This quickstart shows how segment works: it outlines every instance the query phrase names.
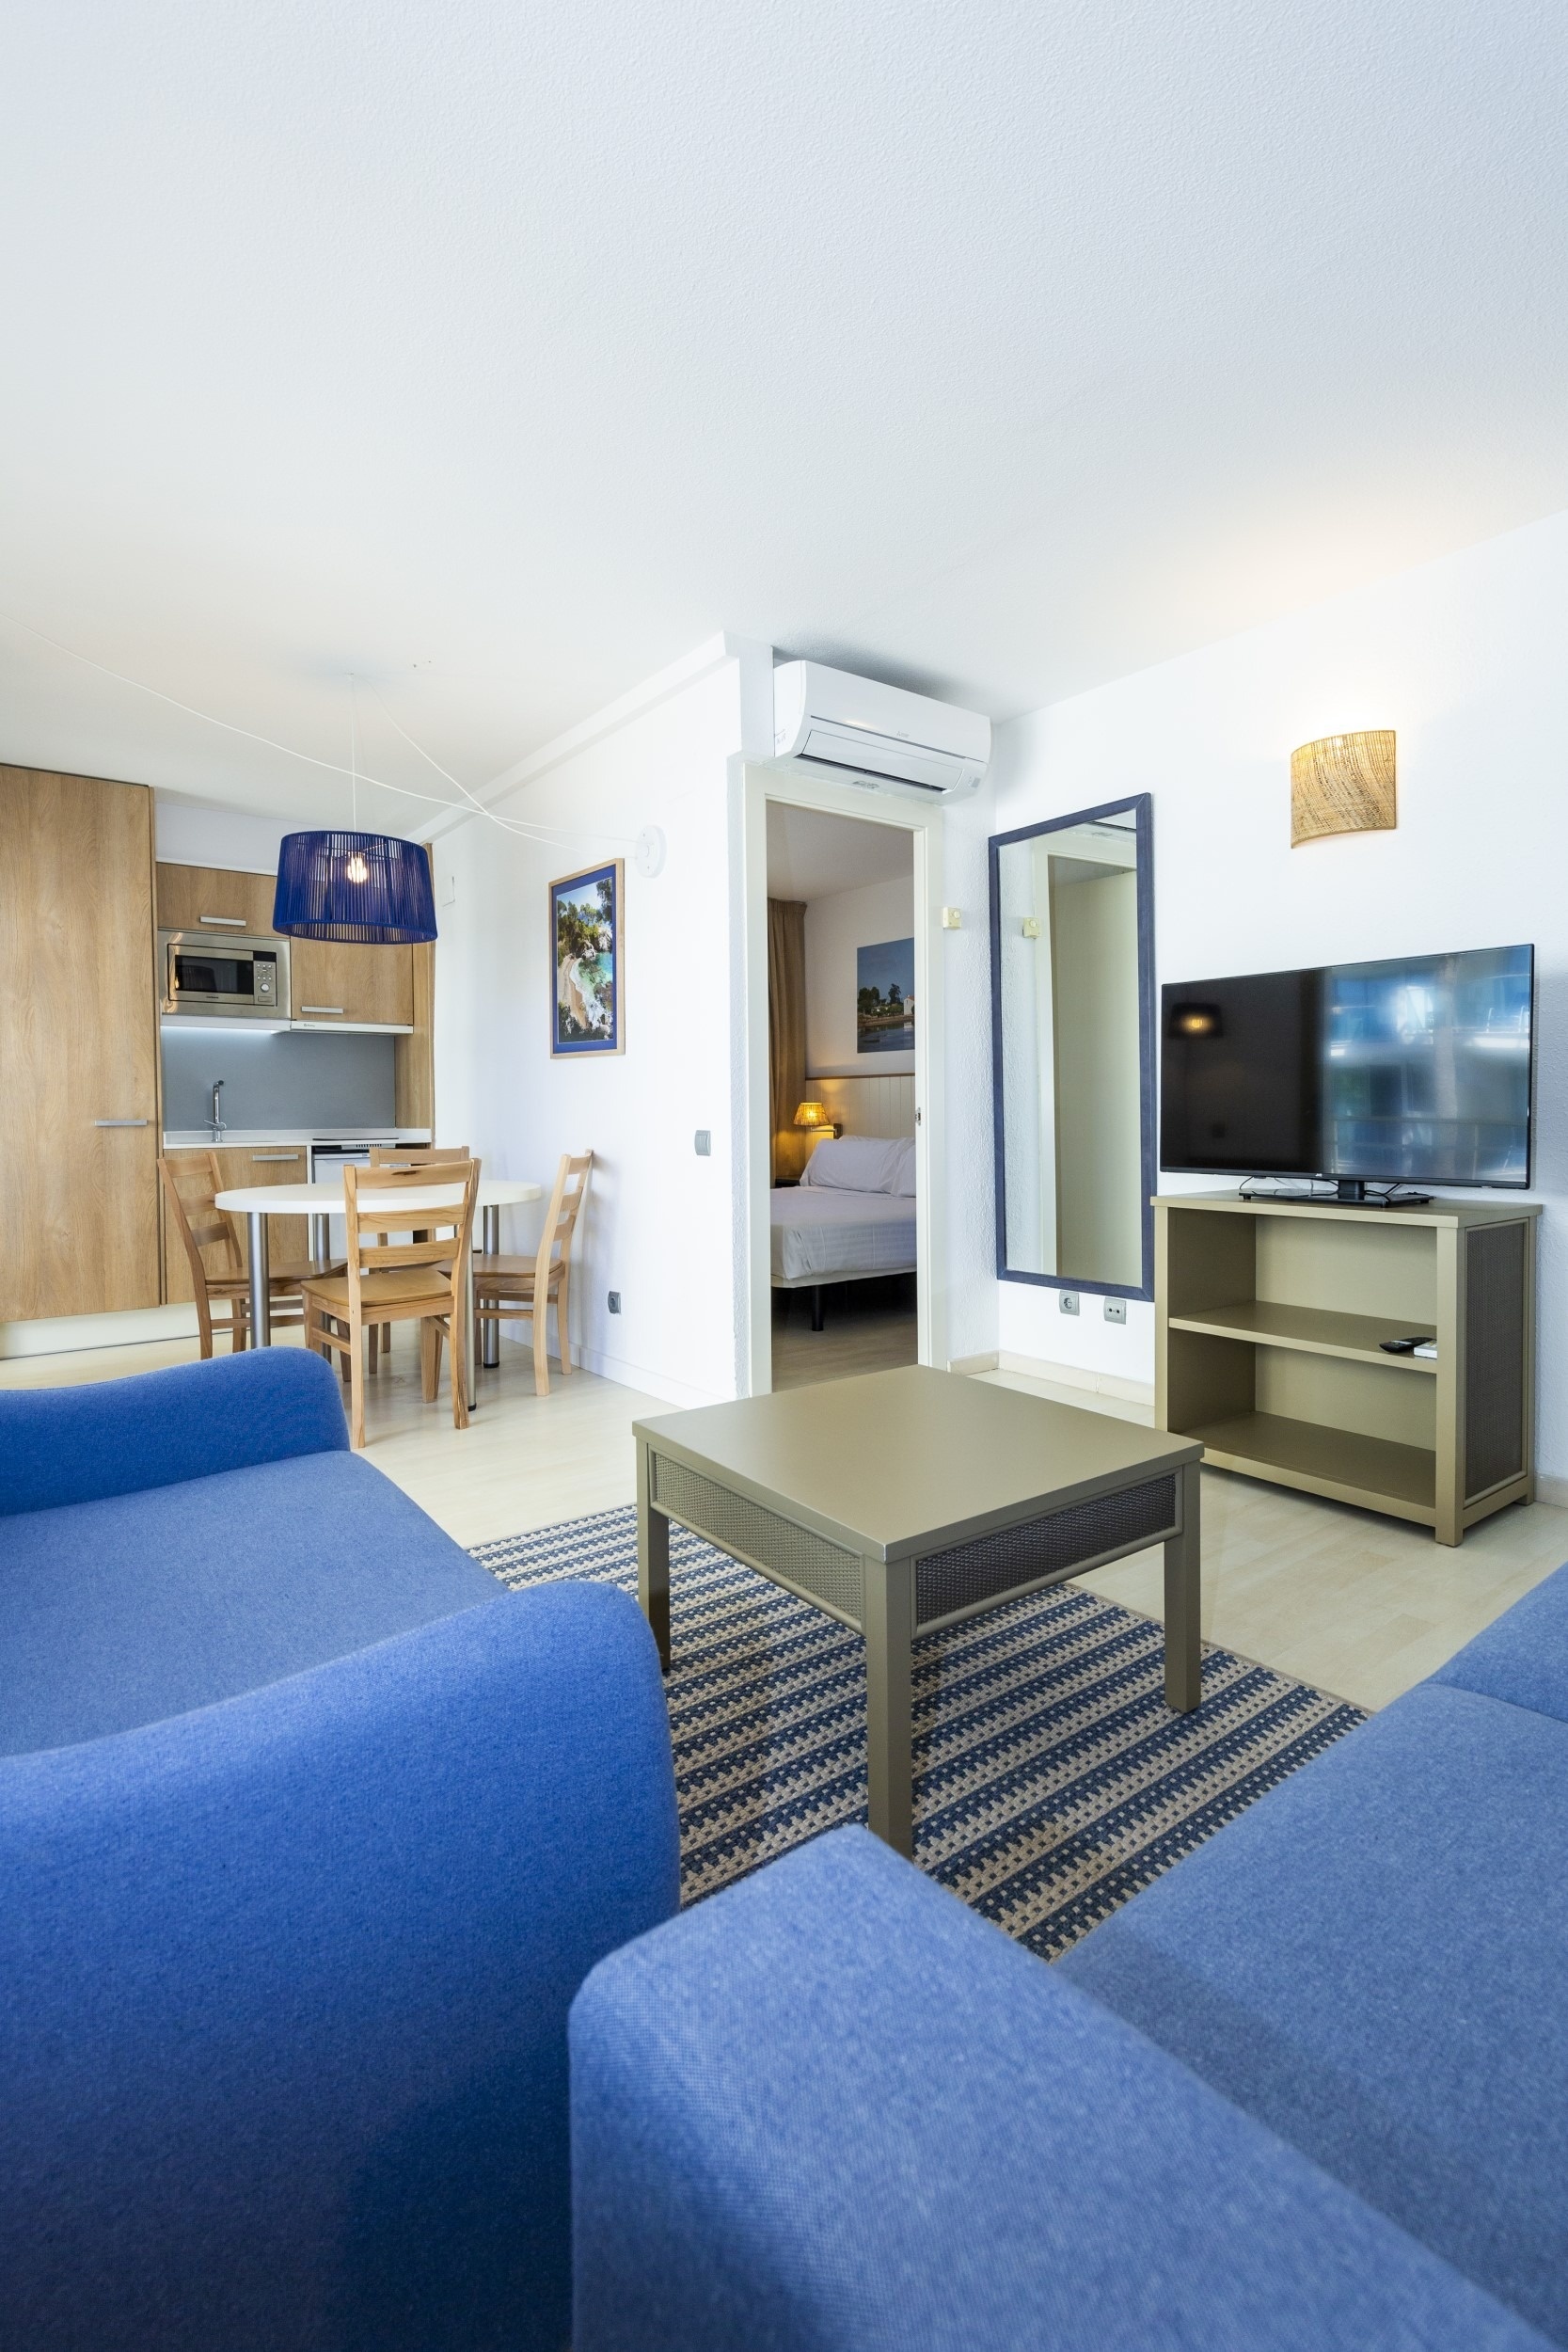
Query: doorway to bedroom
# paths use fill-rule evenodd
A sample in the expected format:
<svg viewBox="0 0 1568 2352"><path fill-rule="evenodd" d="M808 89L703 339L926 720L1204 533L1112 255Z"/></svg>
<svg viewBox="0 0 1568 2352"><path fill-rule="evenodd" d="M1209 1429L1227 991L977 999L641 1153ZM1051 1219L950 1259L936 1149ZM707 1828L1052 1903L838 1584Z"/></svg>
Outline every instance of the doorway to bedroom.
<svg viewBox="0 0 1568 2352"><path fill-rule="evenodd" d="M919 1356L919 1250L917 1230L916 1069L922 1006L916 974L915 834L910 828L769 798L766 803L769 1326L772 1387L778 1391L915 1362Z"/></svg>

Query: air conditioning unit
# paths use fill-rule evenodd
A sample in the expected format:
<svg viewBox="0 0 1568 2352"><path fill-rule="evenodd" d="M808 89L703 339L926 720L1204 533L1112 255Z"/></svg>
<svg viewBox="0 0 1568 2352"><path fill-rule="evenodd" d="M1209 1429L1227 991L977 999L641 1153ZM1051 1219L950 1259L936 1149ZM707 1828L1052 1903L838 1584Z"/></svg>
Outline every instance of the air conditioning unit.
<svg viewBox="0 0 1568 2352"><path fill-rule="evenodd" d="M808 661L796 660L774 669L774 755L806 760L843 771L847 780L934 797L949 797L973 791L985 774L990 753L990 723L986 717L932 699Z"/></svg>

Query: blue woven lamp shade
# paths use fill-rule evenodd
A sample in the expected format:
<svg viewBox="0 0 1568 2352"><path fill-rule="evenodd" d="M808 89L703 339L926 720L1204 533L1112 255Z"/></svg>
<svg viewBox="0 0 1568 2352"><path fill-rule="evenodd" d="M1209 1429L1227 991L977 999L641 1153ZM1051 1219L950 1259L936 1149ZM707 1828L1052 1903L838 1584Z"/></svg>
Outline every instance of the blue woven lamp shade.
<svg viewBox="0 0 1568 2352"><path fill-rule="evenodd" d="M417 944L435 940L437 934L429 864L422 846L394 836L353 831L316 831L290 834L281 841L273 919L277 932L302 938L361 944Z"/></svg>

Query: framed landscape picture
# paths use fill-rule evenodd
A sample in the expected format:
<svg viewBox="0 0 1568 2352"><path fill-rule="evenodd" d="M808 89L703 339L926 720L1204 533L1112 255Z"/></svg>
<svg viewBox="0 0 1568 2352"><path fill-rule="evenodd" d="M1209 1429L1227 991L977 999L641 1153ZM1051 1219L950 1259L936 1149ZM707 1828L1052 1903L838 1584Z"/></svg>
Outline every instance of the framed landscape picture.
<svg viewBox="0 0 1568 2352"><path fill-rule="evenodd" d="M551 1057L621 1053L623 1049L622 946L623 861L615 860L553 882L549 884L551 946L554 979L551 1037Z"/></svg>
<svg viewBox="0 0 1568 2352"><path fill-rule="evenodd" d="M860 946L857 951L857 1053L909 1052L913 1047L915 1013L914 982L914 940L911 938Z"/></svg>

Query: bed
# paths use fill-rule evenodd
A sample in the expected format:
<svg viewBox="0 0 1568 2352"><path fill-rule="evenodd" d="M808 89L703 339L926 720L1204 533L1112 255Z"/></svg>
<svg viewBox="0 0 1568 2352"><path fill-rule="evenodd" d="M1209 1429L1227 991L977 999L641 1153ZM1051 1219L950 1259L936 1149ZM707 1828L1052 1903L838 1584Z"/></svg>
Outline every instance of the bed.
<svg viewBox="0 0 1568 2352"><path fill-rule="evenodd" d="M770 1195L771 1280L774 1288L813 1290L813 1329L823 1328L822 1289L824 1284L872 1279L916 1269L916 1213L913 1139L854 1136L823 1140L816 1148L799 1185L775 1188Z"/></svg>

